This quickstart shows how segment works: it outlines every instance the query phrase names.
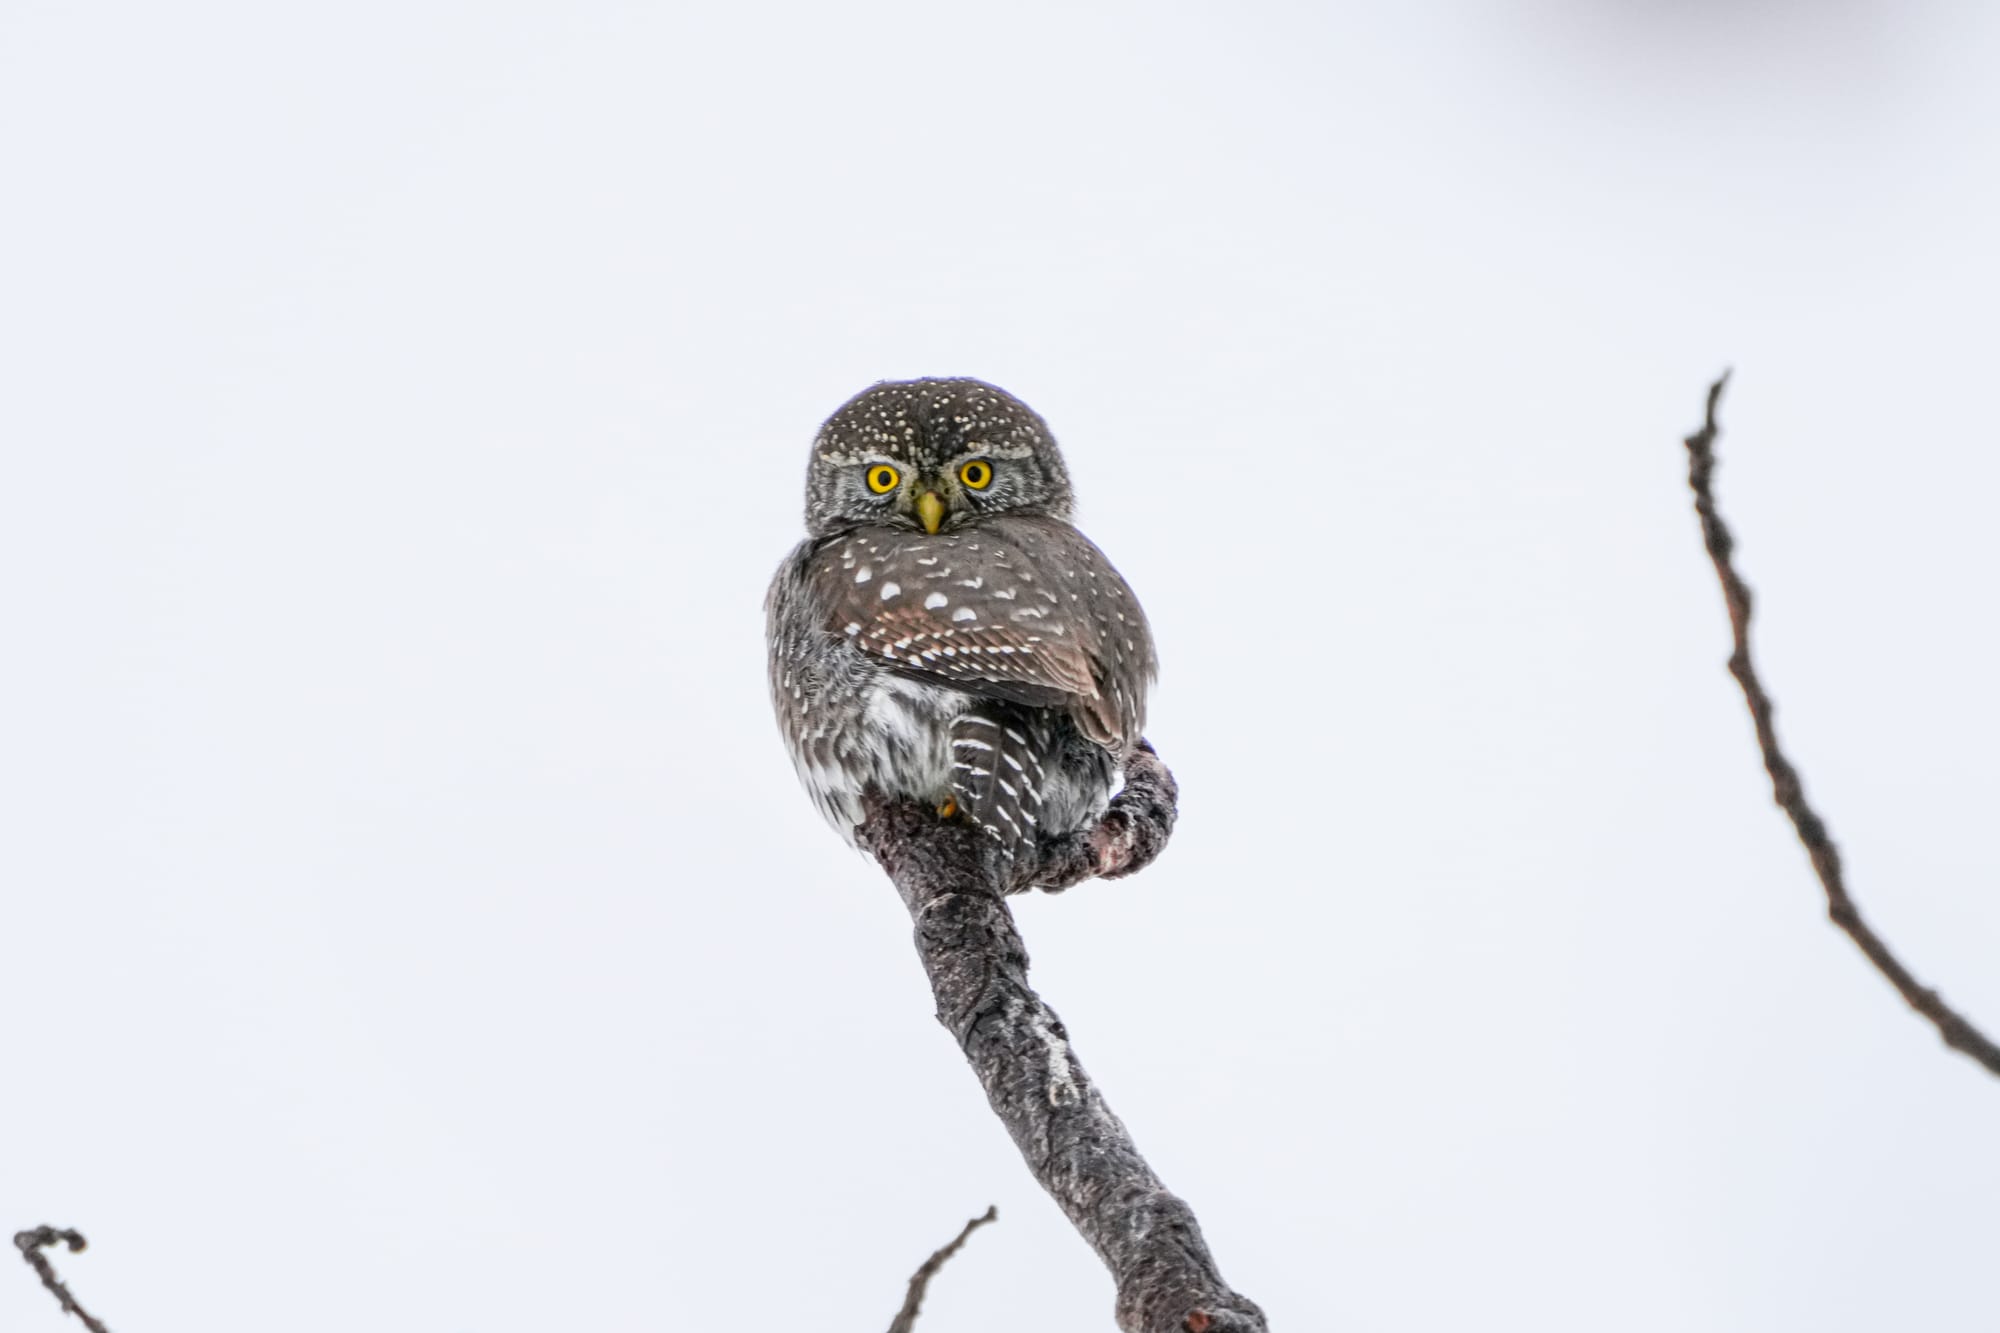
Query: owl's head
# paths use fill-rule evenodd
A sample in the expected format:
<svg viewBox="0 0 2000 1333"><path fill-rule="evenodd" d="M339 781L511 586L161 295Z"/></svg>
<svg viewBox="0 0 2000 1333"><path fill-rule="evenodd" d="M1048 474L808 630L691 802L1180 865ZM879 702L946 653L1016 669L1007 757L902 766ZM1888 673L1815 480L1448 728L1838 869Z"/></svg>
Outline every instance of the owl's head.
<svg viewBox="0 0 2000 1333"><path fill-rule="evenodd" d="M997 387L968 377L879 383L855 396L828 418L815 439L806 486L806 524L819 537L865 524L935 532L962 529L996 513L1029 514L1068 519L1074 502L1064 461L1044 421L1023 403Z"/></svg>

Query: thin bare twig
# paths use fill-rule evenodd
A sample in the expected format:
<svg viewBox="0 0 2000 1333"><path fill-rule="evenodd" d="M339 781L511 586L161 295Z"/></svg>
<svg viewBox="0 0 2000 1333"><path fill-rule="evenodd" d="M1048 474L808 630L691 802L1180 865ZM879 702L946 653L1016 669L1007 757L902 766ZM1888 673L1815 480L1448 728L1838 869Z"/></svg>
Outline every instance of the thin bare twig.
<svg viewBox="0 0 2000 1333"><path fill-rule="evenodd" d="M84 1251L87 1243L85 1237L75 1230L43 1226L15 1233L14 1241L28 1264L35 1269L44 1287L55 1297L65 1312L76 1316L91 1333L109 1333L107 1326L83 1309L56 1273L52 1263L42 1251L51 1245L66 1244L71 1253Z"/></svg>
<svg viewBox="0 0 2000 1333"><path fill-rule="evenodd" d="M1715 411L1728 380L1727 371L1709 388L1704 427L1684 440L1690 456L1689 478L1704 538L1725 595L1735 645L1728 666L1745 695L1776 802L1790 818L1826 893L1829 916L1893 985L1906 1002L1935 1026L1946 1045L1968 1056L2000 1077L2000 1047L1942 1001L1937 992L1922 985L1867 925L1845 886L1841 860L1823 820L1806 801L1800 776L1779 746L1773 723L1774 706L1757 675L1748 644L1753 596L1733 565L1733 537L1720 516L1713 495L1714 445L1719 433Z"/></svg>
<svg viewBox="0 0 2000 1333"><path fill-rule="evenodd" d="M1094 875L1130 873L1163 849L1174 815L1174 783L1164 764L1147 748L1127 759L1125 786L1097 827L1080 836L1050 841L1025 867L1002 865L993 841L963 821L940 820L930 804L870 797L860 839L889 873L914 921L917 949L932 985L940 1022L952 1033L1030 1169L1107 1266L1116 1285L1115 1318L1123 1333L1266 1333L1266 1320L1255 1303L1231 1289L1221 1276L1190 1206L1162 1184L1077 1058L1062 1022L1029 984L1027 955L1003 894L1031 883L1054 888Z"/></svg>
<svg viewBox="0 0 2000 1333"><path fill-rule="evenodd" d="M915 1272L909 1280L905 1300L889 1329L889 1333L911 1333L930 1281L946 1262L962 1248L973 1231L997 1219L997 1206L990 1205L985 1213L968 1221L952 1241L932 1254Z"/></svg>

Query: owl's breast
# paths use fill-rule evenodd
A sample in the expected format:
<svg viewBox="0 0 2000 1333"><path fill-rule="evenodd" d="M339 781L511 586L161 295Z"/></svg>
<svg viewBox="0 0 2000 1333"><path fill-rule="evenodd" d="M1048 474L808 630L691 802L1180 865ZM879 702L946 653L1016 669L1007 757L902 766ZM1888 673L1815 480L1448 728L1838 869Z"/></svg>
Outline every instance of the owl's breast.
<svg viewBox="0 0 2000 1333"><path fill-rule="evenodd" d="M850 843L863 816L861 794L871 786L883 792L940 804L952 791L952 722L966 709L968 697L956 690L899 676L867 661L846 644L829 645L830 655L853 654L854 662L825 673L795 702L797 725L786 728L788 745L799 776L825 817Z"/></svg>

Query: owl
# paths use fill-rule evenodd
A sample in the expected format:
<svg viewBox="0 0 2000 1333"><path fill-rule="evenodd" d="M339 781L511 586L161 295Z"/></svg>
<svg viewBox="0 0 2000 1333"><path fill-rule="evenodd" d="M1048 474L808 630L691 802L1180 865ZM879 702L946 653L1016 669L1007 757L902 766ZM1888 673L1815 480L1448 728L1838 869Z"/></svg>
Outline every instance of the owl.
<svg viewBox="0 0 2000 1333"><path fill-rule="evenodd" d="M853 397L824 423L813 443L805 484L806 537L780 565L766 599L770 684L778 723L801 781L825 817L852 844L863 815L863 790L932 803L940 818L966 820L990 837L1002 857L1025 857L1039 839L1074 832L1101 816L1125 761L1140 742L1156 661L1149 625L1134 593L1098 548L1070 524L1074 496L1063 458L1043 419L1012 395L976 379L952 378L880 383Z"/></svg>

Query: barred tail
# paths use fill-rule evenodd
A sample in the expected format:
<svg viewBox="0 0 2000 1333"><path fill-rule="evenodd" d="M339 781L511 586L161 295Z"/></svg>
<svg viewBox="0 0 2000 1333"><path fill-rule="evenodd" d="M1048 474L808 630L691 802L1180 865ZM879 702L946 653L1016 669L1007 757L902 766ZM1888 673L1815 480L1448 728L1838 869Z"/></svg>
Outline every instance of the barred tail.
<svg viewBox="0 0 2000 1333"><path fill-rule="evenodd" d="M953 760L952 792L969 820L995 838L1008 858L1037 837L1047 780L1044 764L1051 751L1051 724L1036 713L983 699L953 721L950 740Z"/></svg>

